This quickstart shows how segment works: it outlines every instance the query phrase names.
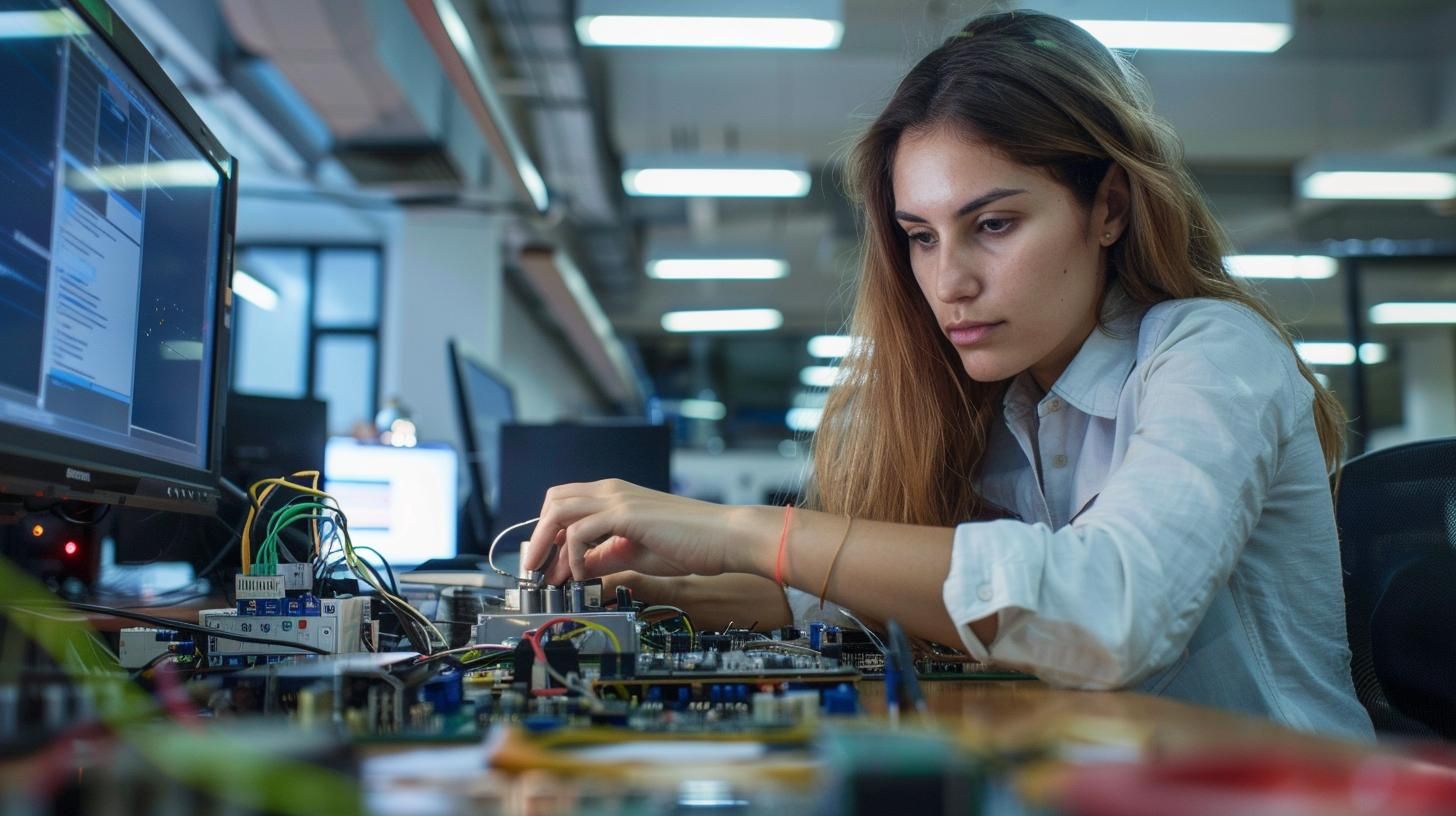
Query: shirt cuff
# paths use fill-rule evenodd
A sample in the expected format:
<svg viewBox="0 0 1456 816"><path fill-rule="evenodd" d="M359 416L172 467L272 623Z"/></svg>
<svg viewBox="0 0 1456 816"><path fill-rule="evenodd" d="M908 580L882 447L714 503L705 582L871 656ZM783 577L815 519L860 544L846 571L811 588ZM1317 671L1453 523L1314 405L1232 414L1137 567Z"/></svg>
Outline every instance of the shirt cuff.
<svg viewBox="0 0 1456 816"><path fill-rule="evenodd" d="M955 531L950 569L943 587L943 599L947 610L970 655L981 662L994 662L995 643L983 644L968 624L997 614L999 624L1006 624L1005 611L1023 611L1035 614L1039 605L1039 592L1046 551L1045 541L1051 530L1043 524L1029 525L1020 521L1008 519L960 524ZM999 625L998 640L1007 627Z"/></svg>

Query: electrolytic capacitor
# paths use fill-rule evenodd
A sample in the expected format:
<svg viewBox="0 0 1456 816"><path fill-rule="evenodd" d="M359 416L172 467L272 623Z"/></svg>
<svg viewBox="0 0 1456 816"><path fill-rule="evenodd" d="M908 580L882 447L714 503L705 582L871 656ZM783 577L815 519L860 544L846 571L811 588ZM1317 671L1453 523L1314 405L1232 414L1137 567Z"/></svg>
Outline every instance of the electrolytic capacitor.
<svg viewBox="0 0 1456 816"><path fill-rule="evenodd" d="M808 627L809 647L817 651L821 649L825 624L821 622L811 622Z"/></svg>
<svg viewBox="0 0 1456 816"><path fill-rule="evenodd" d="M559 586L548 586L543 589L544 599L544 612L552 614L565 614L567 611L565 601L565 596L563 587Z"/></svg>

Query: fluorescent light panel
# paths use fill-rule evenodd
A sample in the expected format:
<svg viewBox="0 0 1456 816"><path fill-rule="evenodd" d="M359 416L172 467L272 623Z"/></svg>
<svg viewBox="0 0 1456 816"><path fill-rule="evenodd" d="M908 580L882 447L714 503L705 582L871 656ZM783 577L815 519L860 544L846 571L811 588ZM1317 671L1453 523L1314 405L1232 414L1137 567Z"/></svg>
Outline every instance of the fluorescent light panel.
<svg viewBox="0 0 1456 816"><path fill-rule="evenodd" d="M678 409L679 415L685 418L715 421L724 419L726 415L726 406L721 402L715 400L695 399L684 399L679 402Z"/></svg>
<svg viewBox="0 0 1456 816"><path fill-rule="evenodd" d="M1369 316L1372 323L1384 325L1397 324L1456 324L1456 302L1387 302L1372 306L1369 312Z"/></svg>
<svg viewBox="0 0 1456 816"><path fill-rule="evenodd" d="M679 311L665 313L661 319L661 327L668 332L683 333L744 331L765 331L777 329L782 325L782 314L776 309L735 309L731 310Z"/></svg>
<svg viewBox="0 0 1456 816"><path fill-rule="evenodd" d="M622 16L580 17L575 23L578 36L582 44L592 46L737 48L823 50L838 48L843 37L843 25L840 21L799 18Z"/></svg>
<svg viewBox="0 0 1456 816"><path fill-rule="evenodd" d="M232 283L233 292L238 296L252 303L262 309L269 311L276 309L279 301L278 293L266 284L241 269L236 269L233 274Z"/></svg>
<svg viewBox="0 0 1456 816"><path fill-rule="evenodd" d="M810 191L811 179L807 171L775 168L747 168L713 167L691 168L653 167L624 171L622 177L623 188L629 195L667 197L757 197L778 198L803 197Z"/></svg>
<svg viewBox="0 0 1456 816"><path fill-rule="evenodd" d="M848 355L853 345L853 338L845 335L821 335L811 338L808 342L808 350L810 355L817 358L824 358L835 359L844 357Z"/></svg>
<svg viewBox="0 0 1456 816"><path fill-rule="evenodd" d="M816 430L822 417L822 408L790 408L786 414L786 424L788 428L796 432L812 432Z"/></svg>
<svg viewBox="0 0 1456 816"><path fill-rule="evenodd" d="M1352 365L1356 357L1354 344L1339 342L1301 342L1295 344L1296 351L1308 365ZM1375 365L1385 362L1388 358L1388 348L1382 343L1363 343L1360 348L1360 361L1367 365Z"/></svg>
<svg viewBox="0 0 1456 816"><path fill-rule="evenodd" d="M838 379L840 370L838 366L808 366L801 369L800 374L800 382L806 386L816 388L828 388L833 386Z"/></svg>
<svg viewBox="0 0 1456 816"><path fill-rule="evenodd" d="M1304 198L1347 200L1357 199L1372 200L1446 200L1456 198L1456 173L1431 171L1321 171L1313 172L1302 180L1300 191Z"/></svg>
<svg viewBox="0 0 1456 816"><path fill-rule="evenodd" d="M1132 50L1182 50L1269 53L1279 50L1292 36L1292 27L1286 23L1139 20L1098 20L1076 19L1072 21L1085 29L1109 48Z"/></svg>
<svg viewBox="0 0 1456 816"><path fill-rule="evenodd" d="M1287 279L1326 279L1334 276L1338 268L1338 262L1332 257L1315 255L1233 255L1225 258L1231 276L1248 278Z"/></svg>
<svg viewBox="0 0 1456 816"><path fill-rule="evenodd" d="M789 268L787 261L777 258L664 258L648 262L647 273L649 277L662 280L766 280L786 277Z"/></svg>
<svg viewBox="0 0 1456 816"><path fill-rule="evenodd" d="M843 0L622 0L581 0L577 8L576 30L582 44L592 46L799 49L820 50L838 48L843 36Z"/></svg>

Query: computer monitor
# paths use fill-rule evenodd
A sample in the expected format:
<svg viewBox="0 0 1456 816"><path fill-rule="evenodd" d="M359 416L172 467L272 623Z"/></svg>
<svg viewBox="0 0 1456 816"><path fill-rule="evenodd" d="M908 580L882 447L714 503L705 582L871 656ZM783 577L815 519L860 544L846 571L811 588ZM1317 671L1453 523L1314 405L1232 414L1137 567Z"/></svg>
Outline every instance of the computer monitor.
<svg viewBox="0 0 1456 816"><path fill-rule="evenodd" d="M488 543L494 510L500 501L500 430L502 425L515 419L516 409L513 391L504 379L476 356L463 349L458 341L451 339L447 344L447 353L456 399L456 412L464 445L465 461L470 484L463 515L467 525L463 531L461 551L482 552Z"/></svg>
<svg viewBox="0 0 1456 816"><path fill-rule="evenodd" d="M79 500L199 513L216 511L220 455L217 429L227 383L228 295L236 204L237 166L122 20L100 0L12 0L0 13L0 76L5 84L0 112L0 447L0 494Z"/></svg>
<svg viewBox="0 0 1456 816"><path fill-rule="evenodd" d="M501 430L501 498L496 518L496 532L539 515L546 491L557 484L619 478L651 489L667 492L671 490L670 467L671 436L669 426L637 422L608 422L600 424L505 424ZM520 543L516 541L502 541L501 552L513 551Z"/></svg>
<svg viewBox="0 0 1456 816"><path fill-rule="evenodd" d="M452 557L456 552L456 510L458 453L449 445L425 445L409 448L360 443L348 437L335 437L328 440L325 457L325 490L337 499L348 520L349 535L354 545L372 547L396 569L412 567L431 559Z"/></svg>

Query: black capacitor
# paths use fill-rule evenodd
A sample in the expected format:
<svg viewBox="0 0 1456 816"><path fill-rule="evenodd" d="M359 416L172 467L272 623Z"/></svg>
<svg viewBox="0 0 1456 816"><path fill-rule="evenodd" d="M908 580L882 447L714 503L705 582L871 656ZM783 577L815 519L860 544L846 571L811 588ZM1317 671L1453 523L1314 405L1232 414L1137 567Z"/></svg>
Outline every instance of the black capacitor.
<svg viewBox="0 0 1456 816"><path fill-rule="evenodd" d="M630 588L623 585L616 586L617 611L630 611L634 608L632 592Z"/></svg>
<svg viewBox="0 0 1456 816"><path fill-rule="evenodd" d="M718 652L731 651L732 640L729 636L721 634L705 634L698 637L698 644L701 651L708 652L714 651Z"/></svg>

